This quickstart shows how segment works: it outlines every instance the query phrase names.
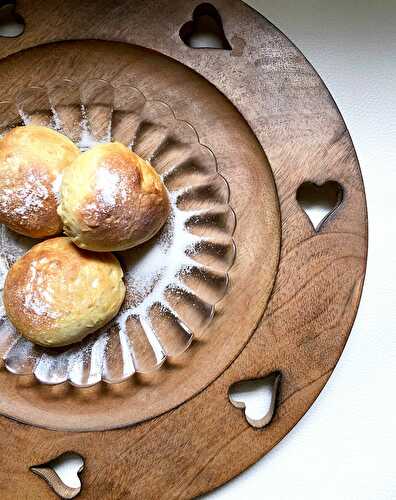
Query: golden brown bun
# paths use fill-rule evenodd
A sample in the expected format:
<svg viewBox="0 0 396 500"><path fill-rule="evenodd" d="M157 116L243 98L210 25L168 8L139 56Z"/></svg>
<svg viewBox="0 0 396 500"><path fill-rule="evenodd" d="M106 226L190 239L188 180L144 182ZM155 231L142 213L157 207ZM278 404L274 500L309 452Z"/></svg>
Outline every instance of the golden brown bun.
<svg viewBox="0 0 396 500"><path fill-rule="evenodd" d="M16 127L6 134L0 142L0 221L18 233L35 238L41 238L57 234L63 230L61 220L57 214L57 208L62 172L80 153L79 149L66 137L51 129L45 127L29 125L31 126Z"/></svg>
<svg viewBox="0 0 396 500"><path fill-rule="evenodd" d="M125 287L122 280L123 272L117 259L110 253L99 253L88 252L78 249L67 237L57 237L43 242L36 245L13 265L6 278L3 298L7 315L18 331L28 339L37 344L48 347L64 346L77 342L106 324L117 314L125 296Z"/></svg>
<svg viewBox="0 0 396 500"><path fill-rule="evenodd" d="M98 251L116 251L128 249L147 241L155 235L166 221L169 211L169 202L166 189L160 177L151 165L120 143L112 143L98 145L78 157L66 170L63 177L61 192L61 204L57 210L63 221L65 233L70 236L75 244L82 248Z"/></svg>

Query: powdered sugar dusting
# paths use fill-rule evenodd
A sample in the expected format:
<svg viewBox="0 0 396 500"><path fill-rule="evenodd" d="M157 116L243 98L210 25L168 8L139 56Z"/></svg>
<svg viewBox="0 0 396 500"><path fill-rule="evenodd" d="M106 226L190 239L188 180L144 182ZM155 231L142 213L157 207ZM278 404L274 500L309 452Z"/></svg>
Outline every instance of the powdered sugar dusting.
<svg viewBox="0 0 396 500"><path fill-rule="evenodd" d="M84 122L82 122L82 126L81 131L80 140L78 144L79 149L80 149L82 153L90 149L99 143L92 135L84 125Z"/></svg>
<svg viewBox="0 0 396 500"><path fill-rule="evenodd" d="M111 120L109 123L106 131L103 137L99 138L95 137L91 130L86 108L82 103L80 109L82 118L80 124L80 138L78 146L82 153L86 151L98 144L104 144L112 142L112 137Z"/></svg>
<svg viewBox="0 0 396 500"><path fill-rule="evenodd" d="M8 188L6 187L1 191L0 198L0 206L2 211L11 215L16 215L23 219L27 219L33 214L40 212L49 196L47 186L49 183L48 175L39 176L31 172L27 176L23 185L17 188L12 185L14 179L10 179L10 183Z"/></svg>
<svg viewBox="0 0 396 500"><path fill-rule="evenodd" d="M31 116L26 113L23 109L19 108L18 111L18 112L22 120L24 125L26 126L32 124L32 120Z"/></svg>
<svg viewBox="0 0 396 500"><path fill-rule="evenodd" d="M5 315L5 310L3 300L3 293L5 280L8 270L7 262L4 256L3 252L1 252L0 261L0 319L2 319Z"/></svg>
<svg viewBox="0 0 396 500"><path fill-rule="evenodd" d="M201 238L189 232L186 227L186 223L197 211L182 211L177 206L177 201L185 190L170 193L171 212L168 223L168 229L162 238L137 262L127 270L125 279L130 287L138 292L150 291L141 303L128 312L135 316L146 316L151 306L157 303L165 305L164 294L169 285L174 283L181 271L198 264L186 252L190 249L190 255L195 245Z"/></svg>
<svg viewBox="0 0 396 500"><path fill-rule="evenodd" d="M127 336L127 322L130 317L138 318L154 351L158 364L164 360L164 353L148 315L153 305L158 304L168 310L172 310L165 297L165 293L170 286L179 284L179 276L181 272L198 264L187 253L188 249L191 255L196 244L201 238L189 232L186 227L186 223L197 211L183 211L178 208L177 201L186 190L181 190L169 194L171 211L167 227L162 236L142 257L126 269L125 280L128 288L140 298L137 305L124 310L119 316L116 321L123 336Z"/></svg>
<svg viewBox="0 0 396 500"><path fill-rule="evenodd" d="M61 173L59 173L54 180L51 185L52 191L55 196L57 202L59 203L60 201L61 186L62 182L63 174Z"/></svg>
<svg viewBox="0 0 396 500"><path fill-rule="evenodd" d="M46 284L44 291L41 285L43 285L43 273L45 273L45 268L38 271L39 262L33 261L29 270L28 283L25 292L24 306L26 309L31 311L36 315L40 317L45 316L49 318L55 319L59 317L59 313L57 313L53 306L54 304L54 299L51 287Z"/></svg>
<svg viewBox="0 0 396 500"><path fill-rule="evenodd" d="M51 108L52 118L52 128L57 131L60 132L62 132L62 121L56 109L52 106Z"/></svg>
<svg viewBox="0 0 396 500"><path fill-rule="evenodd" d="M100 167L96 173L96 189L101 199L108 208L114 208L116 204L116 197L120 190L120 177L117 172L113 172L108 169L104 167Z"/></svg>

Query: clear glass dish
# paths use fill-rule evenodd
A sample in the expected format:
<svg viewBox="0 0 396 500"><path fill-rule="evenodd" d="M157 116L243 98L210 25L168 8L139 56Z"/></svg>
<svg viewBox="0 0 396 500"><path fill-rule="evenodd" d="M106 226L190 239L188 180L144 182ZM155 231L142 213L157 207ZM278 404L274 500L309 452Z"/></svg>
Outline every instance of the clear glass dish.
<svg viewBox="0 0 396 500"><path fill-rule="evenodd" d="M189 347L194 339L203 335L215 313L216 305L224 296L229 286L228 272L234 261L236 251L233 236L236 222L234 213L229 204L229 188L225 179L218 173L216 160L210 149L200 143L197 132L192 125L176 117L171 108L162 101L147 99L137 88L130 86L115 87L102 80L91 80L82 85L63 79L47 88L30 87L22 91L15 102L0 102L0 135L16 125L38 124L47 126L66 134L83 151L97 143L120 141L152 164L160 174L169 192L171 203L171 214L166 225L156 237L140 247L116 254L124 269L127 292L125 301L117 317L99 332L88 337L79 344L56 350L41 348L24 339L14 328L6 317L3 305L0 299L0 355L8 372L23 375L33 374L43 384L58 384L68 381L77 387L88 387L100 382L119 383L138 373L149 372L159 368L167 359L180 355ZM0 281L2 289L8 268L37 241L16 234L4 226L0 226Z"/></svg>

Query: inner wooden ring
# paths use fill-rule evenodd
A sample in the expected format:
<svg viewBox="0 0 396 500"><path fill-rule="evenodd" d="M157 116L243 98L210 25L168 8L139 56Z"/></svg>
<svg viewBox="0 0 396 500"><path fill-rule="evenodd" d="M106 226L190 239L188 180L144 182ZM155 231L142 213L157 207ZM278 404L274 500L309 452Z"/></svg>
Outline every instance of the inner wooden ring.
<svg viewBox="0 0 396 500"><path fill-rule="evenodd" d="M234 237L238 251L236 261L230 273L231 286L205 336L173 364L169 364L154 374L137 376L122 384L110 386L103 383L89 389L76 389L68 384L52 387L41 385L32 378L12 376L2 368L0 372L0 413L29 424L53 429L78 431L99 430L123 427L154 417L180 405L203 389L220 375L235 358L248 341L264 311L274 282L278 263L280 242L280 222L277 195L269 163L257 139L244 119L227 98L206 80L185 66L168 57L145 48L120 43L96 41L78 41L57 43L26 50L2 60L0 64L0 101L13 99L18 91L26 85L45 85L56 79L69 78L80 82L92 78L103 78L117 86L131 84L140 88L148 98L159 99L169 104L178 118L185 119L194 125L202 142L213 151L218 161L219 171L229 183L231 192L231 205L236 214L237 228Z"/></svg>

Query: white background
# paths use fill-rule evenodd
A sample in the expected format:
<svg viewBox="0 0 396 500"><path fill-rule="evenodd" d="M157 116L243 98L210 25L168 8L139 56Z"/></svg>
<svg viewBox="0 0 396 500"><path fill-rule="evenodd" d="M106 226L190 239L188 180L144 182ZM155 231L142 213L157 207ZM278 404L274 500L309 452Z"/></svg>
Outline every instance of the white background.
<svg viewBox="0 0 396 500"><path fill-rule="evenodd" d="M357 151L365 183L369 213L369 262L363 297L356 322L346 348L330 380L314 405L292 432L263 459L240 476L206 497L211 499L284 500L396 500L396 282L396 222L394 212L396 205L396 0L249 0L249 4L261 12L288 36L312 63L332 93L346 121Z"/></svg>

